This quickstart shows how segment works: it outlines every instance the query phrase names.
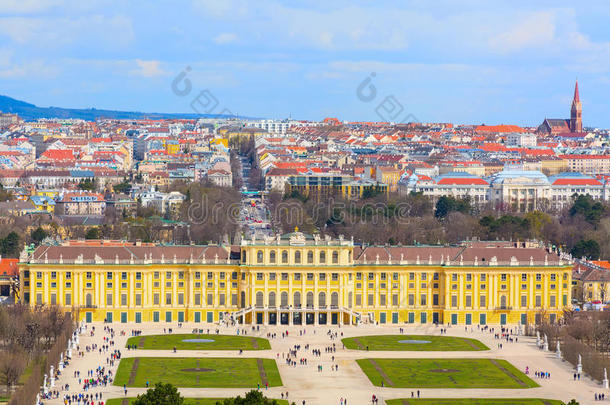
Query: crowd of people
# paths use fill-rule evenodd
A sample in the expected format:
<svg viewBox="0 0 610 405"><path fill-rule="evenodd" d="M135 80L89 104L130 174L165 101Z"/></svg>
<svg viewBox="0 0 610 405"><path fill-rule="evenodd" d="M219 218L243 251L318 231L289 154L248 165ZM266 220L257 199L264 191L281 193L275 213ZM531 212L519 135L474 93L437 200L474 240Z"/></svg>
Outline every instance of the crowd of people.
<svg viewBox="0 0 610 405"><path fill-rule="evenodd" d="M96 358L99 364L93 369L85 370L77 370L73 371L73 377L78 383L64 384L58 389L48 392L42 398L63 398L64 405L104 405L102 390L113 382L115 367L121 359L121 351L115 348L115 333L125 336L142 336L143 330L117 331L106 325L101 333L93 326L85 333L93 338L101 334L101 344L91 342L82 347L76 347L76 356L83 357L96 355L101 357ZM342 331L329 329L326 334L328 338L328 344L311 345L307 342L294 342L286 352L277 353L277 359L282 358L287 366L294 367L300 366L305 367L314 366L319 374L329 369L335 372L339 370L335 355L337 351L336 339L344 336ZM478 325L476 329L490 333L495 340L499 341L498 348L502 348L502 343L518 343L518 330L504 327L497 328ZM309 330L304 328L296 332L282 331L264 331L260 333L270 339L285 339L296 336L302 337L307 336L308 332L315 336L316 329ZM542 379L550 379L551 375L548 371L534 371L534 377ZM441 336L447 334L452 325L442 325L440 329ZM375 394L371 394L371 404L378 404L380 398ZM235 333L244 335L248 334L248 328L236 329ZM605 394L595 394L595 401L605 401ZM420 390L411 392L411 398L420 398ZM207 329L207 334L213 333L220 334L222 330L218 329ZM339 405L347 405L347 398L342 397L338 399ZM253 335L260 331L260 326L252 326ZM281 399L288 399L288 392L281 392ZM163 333L173 333L173 328L164 328ZM464 331L473 332L475 328L467 326ZM204 329L194 329L192 333L203 333ZM126 349L137 349L136 345L128 345ZM405 334L405 328L398 328L400 334ZM580 375L575 373L574 380L580 379ZM122 388L127 396L127 385ZM263 384L263 389L268 389L268 384ZM529 366L524 373L530 374ZM260 383L257 389L261 389Z"/></svg>
<svg viewBox="0 0 610 405"><path fill-rule="evenodd" d="M104 326L101 340L101 344L92 343L84 346L84 351L77 347L78 356L83 357L97 354L98 356L106 354L105 365L99 360L96 368L82 371L74 369L72 377L79 382L74 390L72 385L66 383L61 386L62 394L57 390L55 398L62 396L64 405L104 405L103 394L103 389L113 382L114 374L113 370L115 363L121 359L121 350L114 349L115 343L115 332L113 328L109 326ZM95 326L92 326L88 332L89 337L95 337L96 333ZM125 335L122 331L121 335Z"/></svg>

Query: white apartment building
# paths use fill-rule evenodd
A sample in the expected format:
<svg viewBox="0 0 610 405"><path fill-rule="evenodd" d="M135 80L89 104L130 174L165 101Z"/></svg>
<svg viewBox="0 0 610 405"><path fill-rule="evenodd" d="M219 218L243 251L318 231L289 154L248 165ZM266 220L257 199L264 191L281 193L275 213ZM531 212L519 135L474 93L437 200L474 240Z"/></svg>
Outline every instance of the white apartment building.
<svg viewBox="0 0 610 405"><path fill-rule="evenodd" d="M504 170L486 178L479 177L463 172L456 172L444 174L435 178L419 175L415 175L401 180L400 185L402 193L413 191L421 192L435 201L442 196L451 196L457 198L468 198L474 203L479 205L489 203L498 210L525 212L547 208L559 210L571 204L573 194L580 194L589 195L594 199L610 201L610 176L597 178L584 174L568 172L549 177L538 171L510 170Z"/></svg>
<svg viewBox="0 0 610 405"><path fill-rule="evenodd" d="M168 193L162 193L151 188L150 190L136 192L133 196L134 198L139 200L143 207L149 208L151 207L156 209L159 213L163 214L177 210L186 198L186 196L176 191Z"/></svg>
<svg viewBox="0 0 610 405"><path fill-rule="evenodd" d="M516 147L531 148L537 146L537 136L532 133L510 133L506 135L506 143L505 143L507 147Z"/></svg>
<svg viewBox="0 0 610 405"><path fill-rule="evenodd" d="M252 127L262 129L272 134L281 135L285 135L290 127L300 127L317 126L321 126L322 124L318 122L301 121L291 120L260 120L256 121L247 121L245 126Z"/></svg>

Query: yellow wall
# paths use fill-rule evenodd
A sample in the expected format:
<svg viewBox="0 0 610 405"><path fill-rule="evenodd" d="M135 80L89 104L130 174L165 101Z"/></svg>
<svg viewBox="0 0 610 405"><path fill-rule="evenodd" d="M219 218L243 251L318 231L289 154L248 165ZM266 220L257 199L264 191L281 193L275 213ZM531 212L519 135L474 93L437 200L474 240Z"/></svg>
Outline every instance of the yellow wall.
<svg viewBox="0 0 610 405"><path fill-rule="evenodd" d="M557 320L571 301L571 266L483 266L479 267L434 265L364 264L353 263L353 247L348 244L320 244L315 246L251 245L242 246L242 259L237 263L133 264L63 264L21 263L21 284L22 298L31 305L55 303L68 309L79 309L79 318L102 321L111 313L114 322L120 322L123 313L127 322L134 322L139 315L142 322L158 320L165 323L166 313L171 313L171 321L197 321L206 322L210 312L214 323L224 314L238 311L241 306L241 295L245 298L244 307L255 307L246 317L246 322L269 321L268 312L280 314L282 303L296 308L295 294L300 297L300 306L305 308L309 296L313 296L313 306L327 315L329 324L333 313L342 322L353 323L358 315L363 320L398 324L432 322L465 324L469 317L471 324L479 324L485 316L485 323L498 324L504 321L509 324L520 323L525 315L530 324L542 309ZM320 252L325 252L325 261L320 260ZM282 260L284 250L287 255L287 263ZM275 251L275 263L271 260Z"/></svg>

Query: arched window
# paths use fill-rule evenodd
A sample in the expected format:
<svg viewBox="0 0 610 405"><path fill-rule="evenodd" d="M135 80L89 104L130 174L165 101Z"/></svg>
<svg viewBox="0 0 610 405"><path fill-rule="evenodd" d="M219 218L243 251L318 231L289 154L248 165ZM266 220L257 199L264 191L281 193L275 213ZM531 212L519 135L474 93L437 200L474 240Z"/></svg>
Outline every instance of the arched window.
<svg viewBox="0 0 610 405"><path fill-rule="evenodd" d="M337 264L338 262L339 254L338 256L338 251L333 251L332 254L332 262L333 264Z"/></svg>
<svg viewBox="0 0 610 405"><path fill-rule="evenodd" d="M274 250L270 252L270 263L276 263L276 253Z"/></svg>
<svg viewBox="0 0 610 405"><path fill-rule="evenodd" d="M261 264L262 262L263 264L263 259L264 257L263 252L262 250L258 250L257 253L257 263Z"/></svg>
<svg viewBox="0 0 610 405"><path fill-rule="evenodd" d="M320 292L319 295L318 302L318 306L321 307L325 307L326 305L326 295L324 292Z"/></svg>
<svg viewBox="0 0 610 405"><path fill-rule="evenodd" d="M313 292L308 292L306 298L306 303L307 307L313 307L314 296Z"/></svg>
<svg viewBox="0 0 610 405"><path fill-rule="evenodd" d="M337 292L333 292L332 294L331 292L331 306L334 307L338 307L339 296Z"/></svg>
<svg viewBox="0 0 610 405"><path fill-rule="evenodd" d="M241 301L240 306L241 308L245 308L246 304L246 295L244 291L242 291L241 294Z"/></svg>
<svg viewBox="0 0 610 405"><path fill-rule="evenodd" d="M280 305L283 307L287 307L288 305L288 293L284 291L284 292L281 293L281 301Z"/></svg>
<svg viewBox="0 0 610 405"><path fill-rule="evenodd" d="M301 304L301 295L298 291L294 293L293 300L293 306L296 308L300 308Z"/></svg>
<svg viewBox="0 0 610 405"><path fill-rule="evenodd" d="M326 261L326 256L325 251L320 251L319 255L319 259L320 263L325 263Z"/></svg>
<svg viewBox="0 0 610 405"><path fill-rule="evenodd" d="M282 263L286 264L287 262L288 264L288 252L285 250L283 250L282 253Z"/></svg>
<svg viewBox="0 0 610 405"><path fill-rule="evenodd" d="M297 250L296 252L295 250L294 259L295 263L300 264L301 262L301 252Z"/></svg>
<svg viewBox="0 0 610 405"><path fill-rule="evenodd" d="M268 306L271 307L275 307L276 305L276 296L275 292L271 291L270 293L269 291L269 299Z"/></svg>
<svg viewBox="0 0 610 405"><path fill-rule="evenodd" d="M91 293L87 293L86 296L86 305L87 307L91 307L92 305L92 295Z"/></svg>
<svg viewBox="0 0 610 405"><path fill-rule="evenodd" d="M312 264L313 262L313 250L312 252L311 250L307 252L307 262L308 264Z"/></svg>
<svg viewBox="0 0 610 405"><path fill-rule="evenodd" d="M352 308L353 298L353 294L354 293L350 292L348 294L348 307L351 308Z"/></svg>
<svg viewBox="0 0 610 405"><path fill-rule="evenodd" d="M245 263L246 261L247 256L246 251L247 250L242 250L242 256L241 254L242 263Z"/></svg>
<svg viewBox="0 0 610 405"><path fill-rule="evenodd" d="M264 299L263 292L260 292L260 291L256 293L256 306L259 307L263 307L264 303Z"/></svg>

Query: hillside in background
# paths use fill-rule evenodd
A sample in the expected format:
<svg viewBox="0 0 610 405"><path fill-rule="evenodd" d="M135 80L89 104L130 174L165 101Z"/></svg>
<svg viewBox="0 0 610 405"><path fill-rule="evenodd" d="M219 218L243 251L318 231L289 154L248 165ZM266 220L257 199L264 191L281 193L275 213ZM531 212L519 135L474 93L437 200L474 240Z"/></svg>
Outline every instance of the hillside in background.
<svg viewBox="0 0 610 405"><path fill-rule="evenodd" d="M103 110L99 110L94 108L84 109L78 109L55 107L39 107L35 105L6 96L0 95L0 111L6 113L16 113L22 118L26 120L33 120L41 118L71 118L92 121L99 118L116 119L182 119L205 118L228 118L228 115L218 114L174 113L151 113L127 111Z"/></svg>

